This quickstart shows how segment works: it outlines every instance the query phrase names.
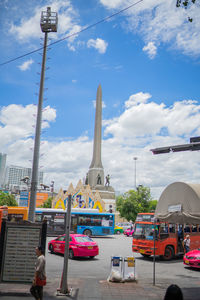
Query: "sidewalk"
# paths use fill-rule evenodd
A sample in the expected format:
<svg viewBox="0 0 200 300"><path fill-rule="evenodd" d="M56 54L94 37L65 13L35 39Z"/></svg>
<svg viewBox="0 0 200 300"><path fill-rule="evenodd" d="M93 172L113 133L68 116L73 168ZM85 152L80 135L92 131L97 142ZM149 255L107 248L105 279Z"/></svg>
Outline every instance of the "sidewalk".
<svg viewBox="0 0 200 300"><path fill-rule="evenodd" d="M170 283L168 282L164 282L157 284L154 287L151 281L145 281L120 283L107 282L106 280L102 280L98 281L95 278L87 277L83 279L75 278L70 278L68 281L68 287L72 288L72 292L70 296L62 295L64 296L57 296L57 289L59 286L59 279L52 280L48 282L44 289L44 300L66 299L85 300L134 300L132 299L141 300L163 300L165 292ZM30 285L18 285L2 283L0 286L0 296L1 300L21 300L19 299L28 300L33 299L29 292ZM184 296L184 300L199 300L200 288L194 287L188 287L182 289Z"/></svg>

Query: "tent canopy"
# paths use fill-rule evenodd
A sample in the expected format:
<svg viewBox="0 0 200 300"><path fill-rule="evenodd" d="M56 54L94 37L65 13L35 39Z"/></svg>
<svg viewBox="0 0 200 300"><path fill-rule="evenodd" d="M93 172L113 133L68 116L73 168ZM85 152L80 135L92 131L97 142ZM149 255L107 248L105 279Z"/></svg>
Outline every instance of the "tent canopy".
<svg viewBox="0 0 200 300"><path fill-rule="evenodd" d="M159 199L156 209L155 213L155 217L164 222L184 224L184 223L189 224L200 224L200 184L190 184L182 182L175 182L166 187L162 193Z"/></svg>

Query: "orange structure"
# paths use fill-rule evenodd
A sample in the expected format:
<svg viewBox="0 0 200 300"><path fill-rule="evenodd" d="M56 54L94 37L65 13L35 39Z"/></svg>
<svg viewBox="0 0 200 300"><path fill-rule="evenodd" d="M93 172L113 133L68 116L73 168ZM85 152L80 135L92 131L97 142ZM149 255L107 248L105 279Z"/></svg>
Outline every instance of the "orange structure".
<svg viewBox="0 0 200 300"><path fill-rule="evenodd" d="M200 225L180 224L174 224L159 222L159 219L154 223L154 213L139 213L136 218L134 236L133 234L132 251L137 252L144 256L144 257L148 257L154 254L154 244L155 246L155 255L159 255L165 260L170 260L176 255L184 255L183 242L184 238L188 233L190 235L191 243L190 248L191 250L200 247ZM154 230L155 232L155 241L154 238Z"/></svg>
<svg viewBox="0 0 200 300"><path fill-rule="evenodd" d="M0 229L1 227L2 219L5 218L9 221L26 220L28 219L28 209L27 207L9 206L0 206Z"/></svg>

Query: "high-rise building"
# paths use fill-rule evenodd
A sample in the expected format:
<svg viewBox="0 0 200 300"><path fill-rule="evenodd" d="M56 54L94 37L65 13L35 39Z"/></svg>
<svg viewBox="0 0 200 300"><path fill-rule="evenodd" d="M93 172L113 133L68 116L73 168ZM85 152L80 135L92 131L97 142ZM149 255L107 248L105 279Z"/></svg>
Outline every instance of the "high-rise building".
<svg viewBox="0 0 200 300"><path fill-rule="evenodd" d="M30 184L31 180L31 168L26 168L12 165L6 167L6 171L4 184L8 187L10 188L15 187L27 186L27 184L29 181ZM43 184L43 172L39 172L38 177L38 187L42 182ZM30 180L26 183L21 180L25 178L30 178L28 179Z"/></svg>
<svg viewBox="0 0 200 300"><path fill-rule="evenodd" d="M1 153L0 154L0 187L2 187L4 180L5 173L6 161L6 156L8 155Z"/></svg>

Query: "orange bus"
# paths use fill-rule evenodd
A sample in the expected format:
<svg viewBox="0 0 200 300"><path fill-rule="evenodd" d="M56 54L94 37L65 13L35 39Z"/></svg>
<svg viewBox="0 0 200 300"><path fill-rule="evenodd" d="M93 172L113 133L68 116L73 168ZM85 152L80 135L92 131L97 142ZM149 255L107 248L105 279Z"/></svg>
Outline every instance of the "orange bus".
<svg viewBox="0 0 200 300"><path fill-rule="evenodd" d="M9 206L0 206L1 218L1 220L3 216L5 218L9 221L27 220L28 218L28 209L27 207Z"/></svg>
<svg viewBox="0 0 200 300"><path fill-rule="evenodd" d="M155 255L159 255L165 260L171 260L174 256L179 255L184 255L183 241L188 233L191 241L190 250L200 247L200 225L180 224L170 224L157 221L154 224L154 213L138 213L135 223L135 230L133 235L132 250L134 252L140 253L142 256L147 257L154 255L154 228L155 230Z"/></svg>

